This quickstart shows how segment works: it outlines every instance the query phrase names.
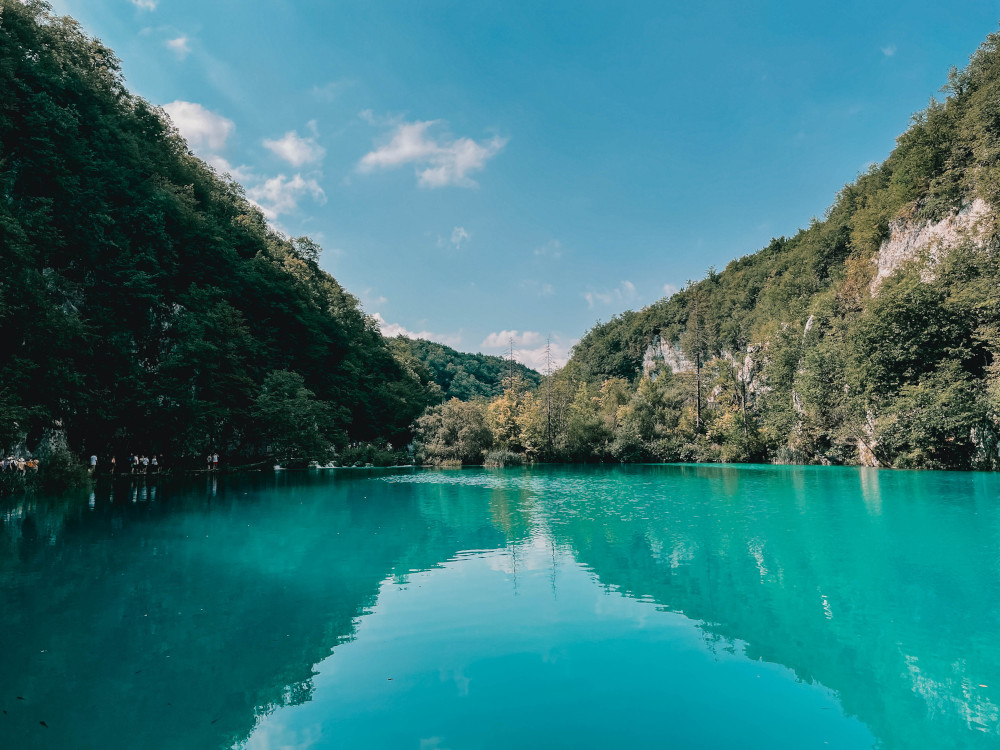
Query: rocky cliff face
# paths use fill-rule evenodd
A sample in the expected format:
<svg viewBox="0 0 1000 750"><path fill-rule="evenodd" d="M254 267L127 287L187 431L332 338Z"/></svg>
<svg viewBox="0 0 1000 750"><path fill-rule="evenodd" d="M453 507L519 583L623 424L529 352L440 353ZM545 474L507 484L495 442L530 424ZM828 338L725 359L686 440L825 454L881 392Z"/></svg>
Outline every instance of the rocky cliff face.
<svg viewBox="0 0 1000 750"><path fill-rule="evenodd" d="M992 208L982 199L977 198L971 203L937 222L914 222L903 218L890 223L890 236L882 244L873 261L877 266L876 274L870 285L870 293L875 296L885 279L906 262L920 257L925 254L932 265L950 250L966 242L982 247L992 233L994 217ZM933 270L929 268L924 271L926 281L932 278Z"/></svg>
<svg viewBox="0 0 1000 750"><path fill-rule="evenodd" d="M644 355L642 367L643 374L655 379L655 371L661 366L666 366L674 373L692 372L696 369L694 363L689 359L671 342L656 335L647 347Z"/></svg>

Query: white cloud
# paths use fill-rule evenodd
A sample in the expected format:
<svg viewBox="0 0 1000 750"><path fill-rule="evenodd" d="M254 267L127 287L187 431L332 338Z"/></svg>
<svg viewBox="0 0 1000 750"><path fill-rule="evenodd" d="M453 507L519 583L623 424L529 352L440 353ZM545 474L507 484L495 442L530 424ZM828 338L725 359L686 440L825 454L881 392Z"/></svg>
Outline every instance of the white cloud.
<svg viewBox="0 0 1000 750"><path fill-rule="evenodd" d="M482 170L487 162L505 146L507 140L495 136L487 141L477 142L469 138L461 138L453 140L446 136L434 137L427 132L441 121L419 121L398 125L387 143L365 155L358 164L358 170L365 173L381 169L392 169L408 164L415 164L419 186L432 188L453 185L463 187L474 187L478 184L469 177L469 173ZM369 110L361 115L374 119Z"/></svg>
<svg viewBox="0 0 1000 750"><path fill-rule="evenodd" d="M668 283L663 285L663 290L664 296L668 298L679 292L681 290L676 285Z"/></svg>
<svg viewBox="0 0 1000 750"><path fill-rule="evenodd" d="M414 332L399 324L386 322L380 313L375 312L372 316L380 328L383 335L387 337L393 337L401 335L408 338L430 340L451 347L458 347L461 343L461 332L453 334L440 334L425 330Z"/></svg>
<svg viewBox="0 0 1000 750"><path fill-rule="evenodd" d="M264 139L263 145L278 156L296 167L309 163L317 162L323 159L326 152L324 148L316 142L314 137L304 138L298 135L297 131L293 130L286 133L278 140ZM310 121L309 128L315 133L316 126L315 121Z"/></svg>
<svg viewBox="0 0 1000 750"><path fill-rule="evenodd" d="M182 35L182 36L172 39L166 41L166 46L177 55L178 59L184 60L189 55L191 51L188 37Z"/></svg>
<svg viewBox="0 0 1000 750"><path fill-rule="evenodd" d="M247 189L247 195L255 204L259 206L268 219L274 221L279 215L294 212L298 207L298 200L307 195L311 196L314 200L322 205L326 203L326 197L322 188L314 178L305 179L298 173L291 179L280 173L278 176L268 179L263 183Z"/></svg>
<svg viewBox="0 0 1000 750"><path fill-rule="evenodd" d="M235 124L230 120L205 108L200 104L178 100L164 105L163 108L179 131L194 151L209 149L214 152L223 149L229 136L235 128Z"/></svg>
<svg viewBox="0 0 1000 750"><path fill-rule="evenodd" d="M220 173L229 175L246 186L247 197L258 206L275 227L281 229L275 223L280 215L296 212L301 198L310 197L321 205L326 203L325 192L318 182L319 173L304 177L299 172L290 178L283 174L267 178L245 165L235 167L221 154L231 133L235 130L235 124L230 120L195 103L183 101L176 101L162 106L164 110L193 150ZM309 123L310 130L315 129L315 123ZM309 142L313 139L298 139Z"/></svg>
<svg viewBox="0 0 1000 750"><path fill-rule="evenodd" d="M594 308L597 303L607 304L616 303L627 303L635 300L637 295L635 285L631 282L625 279L616 289L601 291L588 291L583 295L587 302L589 308Z"/></svg>
<svg viewBox="0 0 1000 750"><path fill-rule="evenodd" d="M362 292L360 296L363 306L368 307L374 307L386 304L388 300L385 296L374 293L371 288L367 288Z"/></svg>
<svg viewBox="0 0 1000 750"><path fill-rule="evenodd" d="M502 331L490 333L481 343L481 347L486 348L508 348L512 342L515 347L519 347L537 345L543 341L542 335L538 332L534 331L502 330Z"/></svg>
<svg viewBox="0 0 1000 750"><path fill-rule="evenodd" d="M542 282L532 279L525 279L520 283L520 287L526 291L534 293L539 297L553 296L555 290L552 284L547 282Z"/></svg>
<svg viewBox="0 0 1000 750"><path fill-rule="evenodd" d="M554 259L559 259L562 255L562 250L561 243L557 240L552 240L534 250L534 255L540 257L546 257Z"/></svg>
<svg viewBox="0 0 1000 750"><path fill-rule="evenodd" d="M461 249L461 244L464 239L466 241L471 240L471 234L466 231L463 227L455 227L452 232L451 237L451 243L454 244L457 249Z"/></svg>
<svg viewBox="0 0 1000 750"><path fill-rule="evenodd" d="M217 154L207 154L203 159L221 174L228 174L235 180L241 183L246 183L255 180L256 176L250 167L246 165L234 166L225 158Z"/></svg>
<svg viewBox="0 0 1000 750"><path fill-rule="evenodd" d="M481 344L481 348L492 354L504 355L509 351L511 339L513 340L515 360L544 374L547 364L554 371L564 365L568 359L571 348L577 341L565 342L558 336L550 338L547 343L541 333L532 331L505 330L489 334Z"/></svg>
<svg viewBox="0 0 1000 750"><path fill-rule="evenodd" d="M130 0L132 4L138 8L151 11L155 10L157 6L158 0Z"/></svg>
<svg viewBox="0 0 1000 750"><path fill-rule="evenodd" d="M530 349L515 349L514 354L515 360L535 370L544 374L548 365L553 372L565 365L569 358L572 346L576 344L576 340L566 344L554 340L550 343L548 357L546 353L546 346L542 346Z"/></svg>
<svg viewBox="0 0 1000 750"><path fill-rule="evenodd" d="M345 90L351 86L351 82L346 80L334 80L321 85L314 85L312 89L313 96L323 101L332 102Z"/></svg>
<svg viewBox="0 0 1000 750"><path fill-rule="evenodd" d="M895 44L891 44L881 48L881 51L885 57L891 57L895 55L897 51L897 48Z"/></svg>

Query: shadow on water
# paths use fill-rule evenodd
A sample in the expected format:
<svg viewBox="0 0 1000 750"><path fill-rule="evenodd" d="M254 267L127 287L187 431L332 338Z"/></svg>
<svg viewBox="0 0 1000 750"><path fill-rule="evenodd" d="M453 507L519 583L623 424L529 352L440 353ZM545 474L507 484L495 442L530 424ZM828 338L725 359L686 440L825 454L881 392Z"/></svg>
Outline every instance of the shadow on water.
<svg viewBox="0 0 1000 750"><path fill-rule="evenodd" d="M694 620L711 646L786 666L800 679L835 690L846 713L862 720L885 748L993 747L998 738L1000 685L1000 522L1000 478L991 475L894 472L852 469L682 465L498 470L303 473L166 481L148 477L101 483L93 494L0 502L0 632L6 645L0 652L0 745L15 747L226 747L245 740L267 712L311 700L316 665L355 635L360 619L374 607L381 582L439 566L468 550L518 549L542 537L581 564L604 586Z"/></svg>

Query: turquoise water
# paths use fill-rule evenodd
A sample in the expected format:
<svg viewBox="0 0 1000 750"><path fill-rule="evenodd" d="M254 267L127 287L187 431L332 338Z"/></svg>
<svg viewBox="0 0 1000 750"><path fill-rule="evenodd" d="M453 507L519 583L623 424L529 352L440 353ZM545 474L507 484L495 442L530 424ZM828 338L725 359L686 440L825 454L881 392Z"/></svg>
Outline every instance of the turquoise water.
<svg viewBox="0 0 1000 750"><path fill-rule="evenodd" d="M98 486L96 493L0 503L0 748L409 748L431 750L478 748L1000 748L1000 476L792 467L642 466L605 468L306 473Z"/></svg>

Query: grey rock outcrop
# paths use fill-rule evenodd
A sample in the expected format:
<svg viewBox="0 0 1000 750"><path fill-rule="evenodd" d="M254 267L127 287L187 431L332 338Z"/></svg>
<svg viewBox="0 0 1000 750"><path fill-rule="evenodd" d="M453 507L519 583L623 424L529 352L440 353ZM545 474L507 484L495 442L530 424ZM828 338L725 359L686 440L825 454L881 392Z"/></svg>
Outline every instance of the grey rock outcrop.
<svg viewBox="0 0 1000 750"><path fill-rule="evenodd" d="M647 347L644 356L642 366L643 374L655 379L656 370L665 365L674 373L694 372L695 368L694 362L684 356L680 349L671 342L656 335Z"/></svg>
<svg viewBox="0 0 1000 750"><path fill-rule="evenodd" d="M923 222L917 223L903 218L890 223L890 237L884 241L874 259L877 270L868 290L875 296L885 279L906 262L917 258L926 253L932 265L948 251L966 242L982 247L989 238L993 227L993 210L983 199L977 199L937 222ZM921 276L926 281L933 279L933 271L928 267Z"/></svg>

